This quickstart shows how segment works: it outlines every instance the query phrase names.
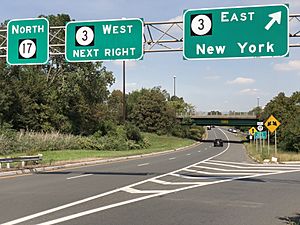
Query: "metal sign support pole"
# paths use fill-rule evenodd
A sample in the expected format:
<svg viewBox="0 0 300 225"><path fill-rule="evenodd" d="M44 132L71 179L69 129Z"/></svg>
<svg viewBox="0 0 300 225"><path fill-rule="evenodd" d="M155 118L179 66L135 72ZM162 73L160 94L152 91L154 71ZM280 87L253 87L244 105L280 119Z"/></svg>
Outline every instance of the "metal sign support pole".
<svg viewBox="0 0 300 225"><path fill-rule="evenodd" d="M126 101L125 90L126 92L125 83L126 85L125 78L125 61L122 61L122 65L123 79L123 102L122 100L123 106L123 120L124 124L126 120Z"/></svg>
<svg viewBox="0 0 300 225"><path fill-rule="evenodd" d="M261 153L263 153L262 142L262 133L260 133L260 149Z"/></svg>
<svg viewBox="0 0 300 225"><path fill-rule="evenodd" d="M258 152L258 139L257 138L255 139L256 145L256 152Z"/></svg>
<svg viewBox="0 0 300 225"><path fill-rule="evenodd" d="M268 129L268 136L267 139L268 137L267 143L268 141L267 145L268 143L268 155L270 155L270 133Z"/></svg>
<svg viewBox="0 0 300 225"><path fill-rule="evenodd" d="M275 129L275 156L277 156L277 133Z"/></svg>

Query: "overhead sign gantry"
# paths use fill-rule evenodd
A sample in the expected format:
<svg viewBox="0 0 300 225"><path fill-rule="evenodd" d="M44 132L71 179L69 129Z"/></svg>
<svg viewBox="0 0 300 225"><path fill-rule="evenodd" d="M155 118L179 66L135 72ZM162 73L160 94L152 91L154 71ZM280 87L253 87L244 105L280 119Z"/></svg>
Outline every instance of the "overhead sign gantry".
<svg viewBox="0 0 300 225"><path fill-rule="evenodd" d="M184 21L180 20L176 21L145 22L141 19L128 19L93 21L74 22L78 28L68 31L66 26L49 26L46 19L33 19L13 20L9 23L9 27L0 29L0 58L6 57L9 64L14 65L47 64L49 56L54 57L64 55L69 62L81 62L111 60L135 60L142 59L144 53L155 52L164 52L183 51L183 57L188 60L205 59L237 58L274 57L288 56L289 47L300 47L300 44L292 41L300 38L299 29L294 25L299 24L300 13L288 15L288 6L283 4L272 5L203 9L190 9L184 12ZM134 24L126 23L127 20L139 20L134 22L140 30L130 36L131 26L136 27ZM44 20L43 31L35 32L35 27L40 26L38 20ZM102 30L93 30L93 26L102 27ZM105 25L105 35L100 36ZM291 30L287 29L289 23ZM17 34L18 25L20 29ZM99 56L102 50L103 55ZM66 34L66 38L61 38Z"/></svg>

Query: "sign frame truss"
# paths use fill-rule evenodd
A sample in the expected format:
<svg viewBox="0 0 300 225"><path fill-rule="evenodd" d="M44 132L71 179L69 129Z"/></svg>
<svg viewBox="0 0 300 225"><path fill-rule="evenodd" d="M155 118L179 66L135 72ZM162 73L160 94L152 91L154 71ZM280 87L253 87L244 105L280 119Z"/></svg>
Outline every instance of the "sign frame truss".
<svg viewBox="0 0 300 225"><path fill-rule="evenodd" d="M144 22L144 44L143 42L144 53L167 52L179 52L183 51L183 20L169 20L171 21L151 22ZM65 56L65 26L50 26L49 33L49 47L50 57ZM289 14L289 26L292 27L292 25L297 24L297 26L293 26L295 29L289 29L289 38L290 42L289 47L300 47L300 14ZM7 50L7 27L0 27L0 58L6 58Z"/></svg>

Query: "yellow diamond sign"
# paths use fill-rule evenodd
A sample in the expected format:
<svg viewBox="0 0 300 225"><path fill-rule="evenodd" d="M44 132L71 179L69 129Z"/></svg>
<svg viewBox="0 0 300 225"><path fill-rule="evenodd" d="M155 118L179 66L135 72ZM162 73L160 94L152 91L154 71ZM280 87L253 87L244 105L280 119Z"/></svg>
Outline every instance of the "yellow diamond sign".
<svg viewBox="0 0 300 225"><path fill-rule="evenodd" d="M249 133L252 135L254 135L257 131L255 127L253 127L249 129Z"/></svg>
<svg viewBox="0 0 300 225"><path fill-rule="evenodd" d="M267 120L264 125L265 125L266 128L272 133L279 127L281 123L272 115L267 119Z"/></svg>

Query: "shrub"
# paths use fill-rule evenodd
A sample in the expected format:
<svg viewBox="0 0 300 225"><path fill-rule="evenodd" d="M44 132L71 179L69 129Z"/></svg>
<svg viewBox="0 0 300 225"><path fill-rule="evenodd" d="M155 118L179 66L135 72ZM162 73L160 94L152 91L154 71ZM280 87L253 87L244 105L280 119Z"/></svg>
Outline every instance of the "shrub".
<svg viewBox="0 0 300 225"><path fill-rule="evenodd" d="M201 126L192 126L189 131L190 131L189 138L196 140L199 140L197 141L201 140L204 133L205 132L203 127Z"/></svg>
<svg viewBox="0 0 300 225"><path fill-rule="evenodd" d="M126 123L125 128L126 136L128 140L132 140L136 142L139 142L143 140L143 138L139 128L136 126L132 124L128 123Z"/></svg>
<svg viewBox="0 0 300 225"><path fill-rule="evenodd" d="M108 133L103 136L103 129L90 136L76 136L68 134L62 134L58 132L47 133L25 132L19 132L9 129L0 129L0 155L7 155L13 153L19 153L26 152L26 154L44 151L61 150L77 150L81 149L90 150L114 150L118 151L132 149L140 149L149 146L144 140L138 128L132 125L128 124L124 126L105 126L110 128L104 131Z"/></svg>

